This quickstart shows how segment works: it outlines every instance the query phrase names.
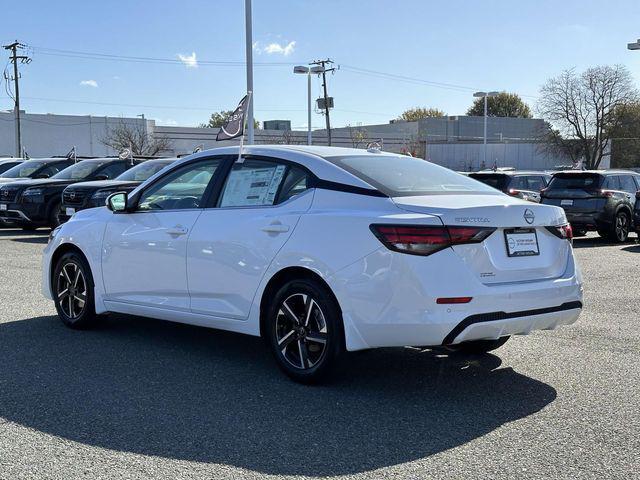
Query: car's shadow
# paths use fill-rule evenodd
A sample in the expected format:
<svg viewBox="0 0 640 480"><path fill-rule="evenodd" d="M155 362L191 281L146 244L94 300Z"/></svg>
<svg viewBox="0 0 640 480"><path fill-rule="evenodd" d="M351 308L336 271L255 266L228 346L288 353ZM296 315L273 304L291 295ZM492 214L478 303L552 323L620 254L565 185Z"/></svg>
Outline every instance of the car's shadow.
<svg viewBox="0 0 640 480"><path fill-rule="evenodd" d="M633 237L629 237L626 243L622 243L624 244L611 242L611 241L601 237L597 236L590 236L586 237L574 237L573 242L574 248L588 248L593 247L612 246L633 245L637 242L637 238Z"/></svg>
<svg viewBox="0 0 640 480"><path fill-rule="evenodd" d="M481 357L450 356L412 349L388 349L350 354L337 379L329 385L311 387L294 384L281 374L259 338L133 317L111 315L97 330L73 331L62 326L55 317L40 317L0 324L0 418L78 442L114 450L200 462L214 462L277 475L338 475L355 473L415 460L464 444L510 422L535 413L556 399L553 387L507 368L500 368L501 360L492 354Z"/></svg>

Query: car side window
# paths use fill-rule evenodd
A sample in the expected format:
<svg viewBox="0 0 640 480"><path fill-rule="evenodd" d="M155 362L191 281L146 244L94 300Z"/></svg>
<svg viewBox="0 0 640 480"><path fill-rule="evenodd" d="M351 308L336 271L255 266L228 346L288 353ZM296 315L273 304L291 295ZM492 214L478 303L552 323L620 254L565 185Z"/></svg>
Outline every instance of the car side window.
<svg viewBox="0 0 640 480"><path fill-rule="evenodd" d="M221 163L221 159L213 159L190 164L173 171L160 179L149 188L143 192L138 203L137 211L174 210L200 208L204 206L203 201L205 192Z"/></svg>
<svg viewBox="0 0 640 480"><path fill-rule="evenodd" d="M306 191L309 187L309 177L306 171L297 167L289 167L289 168L276 202L278 204L282 203Z"/></svg>
<svg viewBox="0 0 640 480"><path fill-rule="evenodd" d="M99 176L104 176L108 179L113 179L126 171L127 165L123 162L114 162L95 173Z"/></svg>
<svg viewBox="0 0 640 480"><path fill-rule="evenodd" d="M637 189L634 181L630 175L623 175L625 176L620 176L621 187L622 191L629 193L635 193Z"/></svg>
<svg viewBox="0 0 640 480"><path fill-rule="evenodd" d="M509 188L518 189L525 189L527 188L526 181L526 177L521 176L517 176L512 178L512 180L509 185Z"/></svg>
<svg viewBox="0 0 640 480"><path fill-rule="evenodd" d="M241 163L235 163L226 180L219 202L219 207L271 206L278 203L280 191L286 177L288 178L288 166L274 161L269 161L248 159ZM297 185L291 184L289 190Z"/></svg>
<svg viewBox="0 0 640 480"><path fill-rule="evenodd" d="M617 176L610 176L606 177L602 185L603 190L604 189L617 190L621 189L619 181Z"/></svg>
<svg viewBox="0 0 640 480"><path fill-rule="evenodd" d="M527 185L528 183L527 190L528 190L537 192L544 188L545 184L544 183L543 177L539 176L531 176L527 177Z"/></svg>

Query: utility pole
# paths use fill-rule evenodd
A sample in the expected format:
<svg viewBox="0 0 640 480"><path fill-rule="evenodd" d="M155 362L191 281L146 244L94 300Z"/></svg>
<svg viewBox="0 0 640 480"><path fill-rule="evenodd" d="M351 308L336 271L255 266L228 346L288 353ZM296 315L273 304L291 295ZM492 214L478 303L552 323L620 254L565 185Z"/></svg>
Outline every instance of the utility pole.
<svg viewBox="0 0 640 480"><path fill-rule="evenodd" d="M322 74L322 82L324 103L325 117L326 126L327 134L327 141L329 146L332 146L330 119L329 109L330 109L329 99L327 89L326 77L326 73L335 71L335 68L326 68L326 65L330 65L334 63L329 59L324 60L319 60L309 63L312 65L320 66L322 69L320 73ZM333 106L332 101L330 106Z"/></svg>
<svg viewBox="0 0 640 480"><path fill-rule="evenodd" d="M245 0L245 21L246 73L247 95L251 91L247 113L247 144L251 146L254 142L254 107L253 109L255 94L253 87L253 60L252 21L252 0Z"/></svg>
<svg viewBox="0 0 640 480"><path fill-rule="evenodd" d="M20 114L19 91L19 82L18 61L23 64L27 64L31 62L31 58L23 55L17 55L17 49L23 49L25 46L16 40L13 44L2 46L6 50L11 50L10 62L12 60L14 73L13 77L14 81L15 97L14 101L15 131L16 157L22 157L22 142L21 137Z"/></svg>

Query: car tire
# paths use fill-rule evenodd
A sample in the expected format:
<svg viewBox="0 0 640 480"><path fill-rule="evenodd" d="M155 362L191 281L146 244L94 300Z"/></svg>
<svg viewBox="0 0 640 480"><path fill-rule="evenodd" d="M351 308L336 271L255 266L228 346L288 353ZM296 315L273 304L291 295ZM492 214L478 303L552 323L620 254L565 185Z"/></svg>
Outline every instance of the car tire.
<svg viewBox="0 0 640 480"><path fill-rule="evenodd" d="M630 216L624 211L619 211L616 215L613 223L608 233L607 238L615 243L623 243L627 241L630 230Z"/></svg>
<svg viewBox="0 0 640 480"><path fill-rule="evenodd" d="M318 383L328 378L331 372L339 362L344 351L344 332L341 311L335 299L325 286L311 279L301 279L287 282L278 291L267 309L264 327L267 342L281 370L296 382L307 384Z"/></svg>
<svg viewBox="0 0 640 480"><path fill-rule="evenodd" d="M56 264L53 275L51 285L55 306L59 317L63 324L74 329L88 328L95 323L97 316L95 311L94 292L94 284L90 268L83 256L75 252L70 252L63 255Z"/></svg>
<svg viewBox="0 0 640 480"><path fill-rule="evenodd" d="M464 342L451 347L456 351L472 354L483 354L494 350L500 347L506 343L511 336L505 336L494 340L479 340Z"/></svg>

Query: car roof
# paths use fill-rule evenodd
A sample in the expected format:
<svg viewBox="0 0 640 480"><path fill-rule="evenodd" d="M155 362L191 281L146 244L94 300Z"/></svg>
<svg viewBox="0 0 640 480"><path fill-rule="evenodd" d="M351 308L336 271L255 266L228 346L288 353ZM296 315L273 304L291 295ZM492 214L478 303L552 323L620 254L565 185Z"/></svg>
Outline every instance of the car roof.
<svg viewBox="0 0 640 480"><path fill-rule="evenodd" d="M352 148L297 145L250 145L243 147L243 155L264 156L270 156L300 164L308 169L321 179L366 188L373 189L374 187L363 180L348 172L331 161L332 158L350 156L371 156L372 158L382 156L400 156L400 154L378 151ZM239 146L229 146L205 150L182 158L173 165L178 166L196 159L216 155L239 155Z"/></svg>
<svg viewBox="0 0 640 480"><path fill-rule="evenodd" d="M487 171L471 172L471 174L486 175L507 175L511 176L518 175L551 175L548 173L543 171L523 170L520 171L516 170L511 170L507 171Z"/></svg>
<svg viewBox="0 0 640 480"><path fill-rule="evenodd" d="M639 173L632 170L616 169L609 169L605 170L564 170L552 173L553 175L560 174L574 174L581 175L579 174L601 175L605 176L610 175L622 175L626 174L635 175L639 175Z"/></svg>

